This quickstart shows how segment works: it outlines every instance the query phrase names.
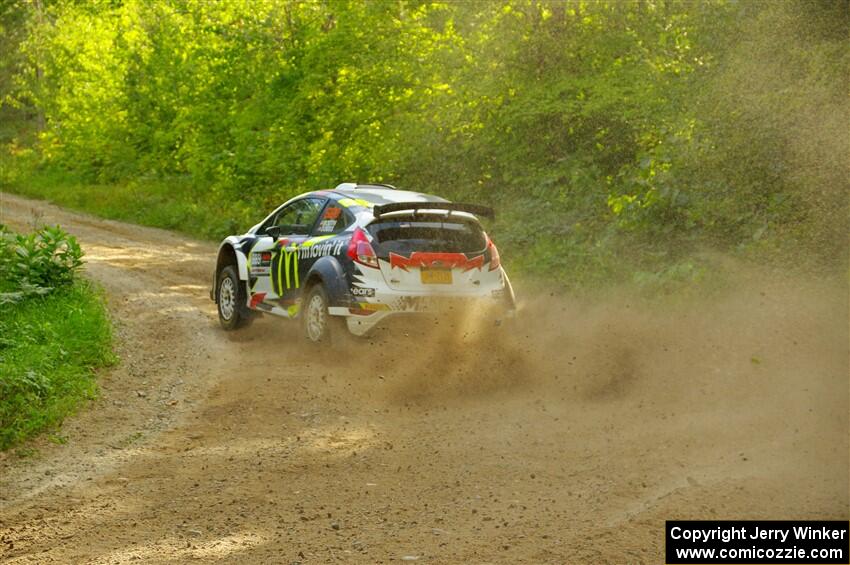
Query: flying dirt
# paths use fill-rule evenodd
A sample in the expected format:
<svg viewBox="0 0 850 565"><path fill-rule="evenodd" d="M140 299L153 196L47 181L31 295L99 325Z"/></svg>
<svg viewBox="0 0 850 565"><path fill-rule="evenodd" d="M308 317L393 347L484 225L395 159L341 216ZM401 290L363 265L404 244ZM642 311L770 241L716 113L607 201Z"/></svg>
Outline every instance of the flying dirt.
<svg viewBox="0 0 850 565"><path fill-rule="evenodd" d="M519 317L502 328L445 321L424 332L393 327L347 345L344 354L320 354L301 339L296 325L263 318L241 333L222 332L208 294L216 247L173 233L89 217L3 193L1 221L16 229L38 223L59 223L79 239L87 253L87 275L103 286L115 326L120 363L100 376L101 396L62 426L63 445L36 439L34 456L0 454L0 560L11 563L182 563L190 560L250 563L387 563L401 560L430 563L587 563L662 562L666 519L848 519L848 296L841 281L803 279L752 267L734 269L740 281L692 299L640 300L623 291L582 299L517 290Z"/></svg>

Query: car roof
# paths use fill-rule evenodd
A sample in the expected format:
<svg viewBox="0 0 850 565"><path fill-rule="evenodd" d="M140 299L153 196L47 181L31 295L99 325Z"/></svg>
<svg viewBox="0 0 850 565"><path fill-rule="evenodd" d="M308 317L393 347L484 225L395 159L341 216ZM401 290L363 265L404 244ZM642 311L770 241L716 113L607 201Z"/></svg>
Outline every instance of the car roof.
<svg viewBox="0 0 850 565"><path fill-rule="evenodd" d="M345 199L362 200L374 205L403 202L449 202L445 199L434 195L412 191L400 190L391 187L378 185L356 185L352 183L345 183L332 190L321 192L338 200Z"/></svg>
<svg viewBox="0 0 850 565"><path fill-rule="evenodd" d="M362 219L364 215L368 218L372 218L372 207L377 205L406 202L449 202L449 200L430 194L411 191L399 190L390 185L343 183L332 189L318 190L300 194L283 203L259 223L250 229L255 230L283 207L298 200L312 196L333 199ZM458 212L459 215L477 220L474 215L464 212Z"/></svg>

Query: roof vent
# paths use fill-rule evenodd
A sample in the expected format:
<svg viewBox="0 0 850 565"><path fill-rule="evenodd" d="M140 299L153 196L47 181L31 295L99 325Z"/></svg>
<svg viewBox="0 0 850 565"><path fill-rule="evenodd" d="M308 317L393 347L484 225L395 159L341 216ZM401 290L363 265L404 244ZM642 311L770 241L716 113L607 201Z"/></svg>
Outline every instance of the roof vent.
<svg viewBox="0 0 850 565"><path fill-rule="evenodd" d="M366 183L364 184L357 184L354 188L365 189L375 188L384 189L389 189L396 190L395 186L389 184L377 183Z"/></svg>

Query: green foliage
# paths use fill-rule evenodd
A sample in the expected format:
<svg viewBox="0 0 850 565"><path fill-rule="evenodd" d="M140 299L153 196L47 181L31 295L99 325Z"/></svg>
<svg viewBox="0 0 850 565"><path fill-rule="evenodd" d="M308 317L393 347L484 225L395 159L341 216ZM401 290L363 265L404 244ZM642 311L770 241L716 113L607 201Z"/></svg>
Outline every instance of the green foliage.
<svg viewBox="0 0 850 565"><path fill-rule="evenodd" d="M56 425L76 408L82 400L93 397L96 392L95 374L92 369L112 362L111 343L111 327L100 296L85 281L79 281L42 297L33 297L15 304L4 304L0 316L0 451L46 428Z"/></svg>
<svg viewBox="0 0 850 565"><path fill-rule="evenodd" d="M11 235L0 227L0 277L17 287L36 287L46 289L56 288L72 283L76 274L82 266L83 252L75 238L62 230L59 226L43 227L28 235L19 234Z"/></svg>
<svg viewBox="0 0 850 565"><path fill-rule="evenodd" d="M184 178L142 178L110 183L95 183L84 179L79 174L55 167L25 167L20 162L6 183L0 182L0 188L38 199L46 199L68 208L85 211L102 217L180 231L194 236L214 239L245 230L257 222L258 209L243 200L225 200L222 196L216 195Z"/></svg>
<svg viewBox="0 0 850 565"><path fill-rule="evenodd" d="M100 296L86 281L75 279L81 265L82 251L74 238L57 227L45 227L29 235L15 235L0 225L0 346L0 449L5 449L42 429L57 424L84 399L92 397L96 391L93 368L111 363L111 327Z"/></svg>
<svg viewBox="0 0 850 565"><path fill-rule="evenodd" d="M21 135L9 134L0 185L106 215L216 237L250 224L266 210L294 194L348 180L388 181L403 187L495 205L501 218L494 230L503 242L505 260L531 276L555 276L568 285L633 280L636 272L666 273L704 247L830 265L846 244L847 73L850 62L846 33L850 23L846 2L790 0L766 3L657 1L503 0L496 2L396 2L257 0L128 0L112 2L58 0L30 5L17 1L0 18L15 26L19 49L0 62L14 88L6 99L43 122L35 152Z"/></svg>

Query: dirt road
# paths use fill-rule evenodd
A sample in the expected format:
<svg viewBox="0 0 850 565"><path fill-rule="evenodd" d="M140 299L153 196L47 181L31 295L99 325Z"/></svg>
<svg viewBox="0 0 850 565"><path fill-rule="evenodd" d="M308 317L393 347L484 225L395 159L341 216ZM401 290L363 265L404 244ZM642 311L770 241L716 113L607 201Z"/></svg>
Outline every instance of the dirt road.
<svg viewBox="0 0 850 565"><path fill-rule="evenodd" d="M623 295L590 302L523 298L522 315L509 334L498 337L468 328L431 328L428 333L378 337L349 349L345 359L308 350L286 322L263 318L242 334L220 331L207 287L216 248L172 233L97 219L3 194L0 222L24 228L36 210L40 222L59 223L78 237L87 252L88 274L105 288L116 325L119 365L101 375L102 396L63 426L64 445L37 440L35 456L0 455L0 559L13 563L93 563L219 561L234 563L384 563L402 560L431 563L663 563L663 522L675 518L848 518L848 342L846 289L826 282L781 281L763 272L712 296L670 304L633 302Z"/></svg>

